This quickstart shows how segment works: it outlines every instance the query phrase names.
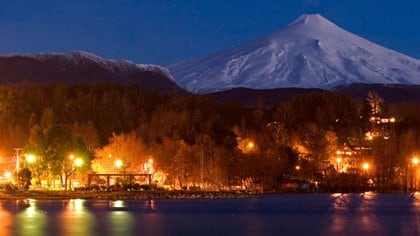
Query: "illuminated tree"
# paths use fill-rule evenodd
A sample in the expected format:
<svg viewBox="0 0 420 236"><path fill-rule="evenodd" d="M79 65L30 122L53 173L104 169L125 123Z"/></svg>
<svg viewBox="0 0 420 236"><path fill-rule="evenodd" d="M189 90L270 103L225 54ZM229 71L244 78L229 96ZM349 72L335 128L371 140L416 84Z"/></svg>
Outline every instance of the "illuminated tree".
<svg viewBox="0 0 420 236"><path fill-rule="evenodd" d="M95 150L94 154L95 158L92 162L92 168L95 172L100 173L110 173L115 172L115 161L121 160L123 164L120 170L129 173L140 173L143 167L143 163L147 161L150 157L150 155L146 150L145 146L141 140L134 131L129 133L120 135L114 134L110 139L109 144L101 148Z"/></svg>
<svg viewBox="0 0 420 236"><path fill-rule="evenodd" d="M69 153L74 152L88 164L90 154L80 139L73 139L69 133L60 125L52 125L44 129L37 125L32 128L27 146L25 148L25 152L36 156L36 160L30 165L30 168L34 174L38 182L42 178L47 178L49 181L58 177L63 185L63 187L66 183L70 160L68 158Z"/></svg>

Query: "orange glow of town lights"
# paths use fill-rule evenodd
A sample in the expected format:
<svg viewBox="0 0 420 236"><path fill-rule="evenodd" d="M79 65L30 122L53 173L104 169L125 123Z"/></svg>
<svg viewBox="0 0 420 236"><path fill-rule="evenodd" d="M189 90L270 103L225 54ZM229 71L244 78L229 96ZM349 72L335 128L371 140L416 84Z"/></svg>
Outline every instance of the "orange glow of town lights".
<svg viewBox="0 0 420 236"><path fill-rule="evenodd" d="M342 158L338 158L336 159L337 163L341 163L342 162Z"/></svg>
<svg viewBox="0 0 420 236"><path fill-rule="evenodd" d="M74 162L76 166L80 167L81 166L83 165L83 160L80 158L75 159L75 162Z"/></svg>
<svg viewBox="0 0 420 236"><path fill-rule="evenodd" d="M25 158L26 162L31 163L33 163L34 162L36 158L35 155L31 154L27 154Z"/></svg>
<svg viewBox="0 0 420 236"><path fill-rule="evenodd" d="M120 168L123 164L124 163L120 160L116 160L114 164L117 168Z"/></svg>
<svg viewBox="0 0 420 236"><path fill-rule="evenodd" d="M301 167L298 165L296 166L295 167L296 170L300 170Z"/></svg>
<svg viewBox="0 0 420 236"><path fill-rule="evenodd" d="M69 157L70 160L73 160L75 158L74 154L70 154Z"/></svg>
<svg viewBox="0 0 420 236"><path fill-rule="evenodd" d="M362 166L362 167L364 170L368 170L370 167L371 166L367 163L364 163Z"/></svg>
<svg viewBox="0 0 420 236"><path fill-rule="evenodd" d="M415 157L412 159L412 163L415 165L418 165L420 161L417 157Z"/></svg>
<svg viewBox="0 0 420 236"><path fill-rule="evenodd" d="M11 173L9 172L5 172L4 177L7 178L11 178Z"/></svg>
<svg viewBox="0 0 420 236"><path fill-rule="evenodd" d="M251 140L250 143L249 141L247 145L248 147L250 149L254 148L254 144Z"/></svg>

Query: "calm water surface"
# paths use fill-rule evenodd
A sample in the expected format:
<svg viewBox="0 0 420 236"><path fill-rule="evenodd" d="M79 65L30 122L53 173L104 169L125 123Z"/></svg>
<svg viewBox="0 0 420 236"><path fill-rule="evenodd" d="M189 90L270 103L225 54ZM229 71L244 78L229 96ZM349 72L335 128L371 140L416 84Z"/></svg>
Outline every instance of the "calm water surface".
<svg viewBox="0 0 420 236"><path fill-rule="evenodd" d="M267 195L258 198L230 200L223 199L205 200L201 199L183 200L121 201L94 201L77 199L60 201L0 201L0 235L117 235L121 236L130 235L338 235L420 235L420 193L414 195L402 194L381 194L367 193L363 194L301 194Z"/></svg>

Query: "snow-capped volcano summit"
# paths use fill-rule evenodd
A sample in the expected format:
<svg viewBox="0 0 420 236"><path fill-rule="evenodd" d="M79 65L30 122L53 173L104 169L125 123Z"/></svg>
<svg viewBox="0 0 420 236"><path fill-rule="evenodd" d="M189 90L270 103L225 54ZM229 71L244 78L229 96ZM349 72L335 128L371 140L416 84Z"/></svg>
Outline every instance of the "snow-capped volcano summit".
<svg viewBox="0 0 420 236"><path fill-rule="evenodd" d="M420 60L410 57L378 45L342 29L319 14L303 15L284 29L239 46L201 58L184 61L170 65L169 69L176 82L182 87L192 92L201 93L224 90L236 87L245 87L257 89L266 89L286 87L317 88L330 89L341 84L359 83L410 84L420 84Z"/></svg>

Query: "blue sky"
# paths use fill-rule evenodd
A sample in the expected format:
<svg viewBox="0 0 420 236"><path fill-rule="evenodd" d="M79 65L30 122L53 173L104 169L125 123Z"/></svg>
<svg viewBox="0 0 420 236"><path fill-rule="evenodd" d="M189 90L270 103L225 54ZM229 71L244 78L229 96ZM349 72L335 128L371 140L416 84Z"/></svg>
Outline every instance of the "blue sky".
<svg viewBox="0 0 420 236"><path fill-rule="evenodd" d="M283 28L304 13L319 13L342 28L366 38L374 42L416 58L420 60L420 1L416 0L397 1L383 0L268 0L264 1L248 0L109 0L52 0L34 1L0 0L0 53L66 52L76 50L87 51L104 57L116 59L125 59L138 63L170 64L179 60L201 56L235 46L245 42Z"/></svg>

